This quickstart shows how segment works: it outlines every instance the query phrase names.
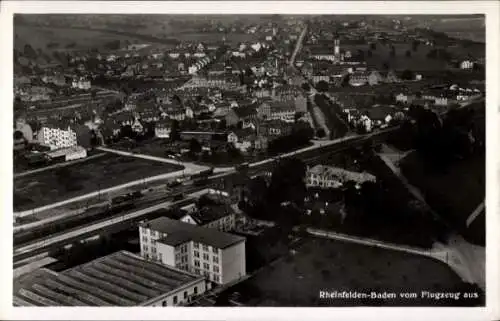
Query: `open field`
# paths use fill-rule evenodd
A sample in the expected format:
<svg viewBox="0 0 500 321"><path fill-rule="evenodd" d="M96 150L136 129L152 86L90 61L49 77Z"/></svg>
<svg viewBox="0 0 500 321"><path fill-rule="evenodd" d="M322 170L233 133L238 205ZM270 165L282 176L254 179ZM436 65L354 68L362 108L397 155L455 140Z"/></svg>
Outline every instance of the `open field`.
<svg viewBox="0 0 500 321"><path fill-rule="evenodd" d="M380 43L376 43L376 50L372 50L372 57L369 57L367 53L370 49L368 44L358 44L354 45L341 43L341 49L350 50L354 55L359 50L363 50L365 54L365 58L369 67L378 69L382 69L386 62L391 69L400 70L408 69L417 71L436 70L444 70L448 68L447 62L441 60L428 58L427 54L433 49L439 48L421 44L416 52L412 51L412 44L394 44L396 54L395 58L390 56L391 45L384 45ZM452 48L442 48L448 50L454 55L460 56L465 56L470 53L473 57L481 57L485 55L485 45L473 45L467 48L461 46L457 46ZM406 50L411 50L411 57L405 57Z"/></svg>
<svg viewBox="0 0 500 321"><path fill-rule="evenodd" d="M484 199L485 195L485 159L484 155L471 158L466 160L458 161L450 166L446 172L431 172L427 171L423 162L415 152L408 155L402 162L402 168L405 175L411 183L421 190L425 196L428 203L441 215L447 220L452 222L459 226L463 226L467 218Z"/></svg>
<svg viewBox="0 0 500 321"><path fill-rule="evenodd" d="M184 41L188 41L213 42L220 42L224 36L227 42L235 44L242 42L256 41L259 40L259 36L254 34L238 33L239 32L233 33L218 33L214 32L206 33L200 33L192 32L194 33L189 33L173 34L169 36L181 38Z"/></svg>
<svg viewBox="0 0 500 321"><path fill-rule="evenodd" d="M146 177L167 173L182 169L182 167L163 163L128 157L111 155L107 155L75 166L68 166L23 177L14 179L14 211L24 210L53 203L81 195Z"/></svg>
<svg viewBox="0 0 500 321"><path fill-rule="evenodd" d="M126 141L116 143L112 145L112 148L125 151L130 151L136 153L166 158L169 155L166 153L167 149L166 147L169 142L169 139L150 139L152 140L143 141L135 143L131 141L130 142Z"/></svg>
<svg viewBox="0 0 500 321"><path fill-rule="evenodd" d="M40 49L44 52L88 50L90 48L94 48L103 49L105 44L115 40L126 41L130 41L130 43L139 42L137 38L122 35L118 35L111 33L87 30L68 28L56 28L27 26L15 26L14 31L15 36L14 43L14 48L18 50L23 50L25 44L30 44L35 50ZM58 47L49 48L46 46L50 43L57 43ZM70 49L66 47L74 43L76 45Z"/></svg>
<svg viewBox="0 0 500 321"><path fill-rule="evenodd" d="M408 305L412 306L457 305L479 305L481 300L440 300L420 298L421 291L438 292L459 292L463 285L459 277L444 264L431 259L403 253L330 240L312 238L298 249L297 253L274 265L266 268L250 279L230 289L230 292L241 292L240 302L252 306L331 306L382 305L395 306ZM391 292L396 293L396 298L383 300L361 299L319 299L319 291L353 291L370 293L372 290L378 293ZM402 292L417 292L417 298L405 299L399 297Z"/></svg>

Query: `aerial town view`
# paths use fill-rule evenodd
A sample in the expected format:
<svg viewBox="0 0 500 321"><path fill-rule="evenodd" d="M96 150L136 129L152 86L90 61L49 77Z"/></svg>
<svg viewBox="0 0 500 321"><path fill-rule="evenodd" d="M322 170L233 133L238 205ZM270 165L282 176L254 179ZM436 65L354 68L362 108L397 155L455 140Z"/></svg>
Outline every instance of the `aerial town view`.
<svg viewBox="0 0 500 321"><path fill-rule="evenodd" d="M280 307L431 306L469 307L485 305L485 224L485 15L274 15L16 14L14 18L13 220L13 305L17 307L37 306Z"/></svg>

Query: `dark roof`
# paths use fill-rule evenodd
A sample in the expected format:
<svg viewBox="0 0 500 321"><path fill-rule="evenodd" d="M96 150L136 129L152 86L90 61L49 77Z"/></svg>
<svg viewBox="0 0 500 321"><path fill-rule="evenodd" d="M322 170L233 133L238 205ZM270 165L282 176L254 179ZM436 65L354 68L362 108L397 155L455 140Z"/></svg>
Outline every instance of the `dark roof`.
<svg viewBox="0 0 500 321"><path fill-rule="evenodd" d="M195 275L170 267L149 261L126 251L120 251L59 273L44 269L35 271L14 281L14 305L25 306L138 306L201 278Z"/></svg>
<svg viewBox="0 0 500 321"><path fill-rule="evenodd" d="M393 107L389 106L382 105L380 106L373 107L367 110L367 115L370 119L375 120L379 120L383 119L389 115L393 114L395 110Z"/></svg>
<svg viewBox="0 0 500 321"><path fill-rule="evenodd" d="M247 105L249 106L244 106L236 108L233 108L234 111L238 117L243 118L257 114L256 106L254 105Z"/></svg>
<svg viewBox="0 0 500 321"><path fill-rule="evenodd" d="M158 240L158 242L168 244L174 246L190 241L198 242L222 249L226 248L234 244L244 241L245 238L231 234L218 231L218 230L205 228L164 217L161 217L145 223L145 225L156 231L168 234L165 238Z"/></svg>
<svg viewBox="0 0 500 321"><path fill-rule="evenodd" d="M203 207L199 210L195 212L189 214L195 221L198 225L204 225L217 220L221 218L225 217L233 213L230 206L222 204L223 205L208 205Z"/></svg>

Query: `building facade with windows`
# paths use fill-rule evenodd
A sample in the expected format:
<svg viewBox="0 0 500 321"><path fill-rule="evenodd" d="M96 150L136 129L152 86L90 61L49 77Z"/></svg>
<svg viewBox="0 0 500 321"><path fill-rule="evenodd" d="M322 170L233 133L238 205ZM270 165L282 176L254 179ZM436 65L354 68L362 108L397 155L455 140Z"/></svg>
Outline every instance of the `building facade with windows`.
<svg viewBox="0 0 500 321"><path fill-rule="evenodd" d="M37 138L40 144L44 145L49 146L51 150L60 148L76 146L77 144L77 136L75 131L69 126L67 128L48 125L42 127L38 133Z"/></svg>
<svg viewBox="0 0 500 321"><path fill-rule="evenodd" d="M139 229L141 248L141 255L147 259L151 260L202 276L207 280L207 287L211 287L211 283L220 284L225 284L238 279L246 275L245 238L227 233L164 217L161 217L141 224Z"/></svg>

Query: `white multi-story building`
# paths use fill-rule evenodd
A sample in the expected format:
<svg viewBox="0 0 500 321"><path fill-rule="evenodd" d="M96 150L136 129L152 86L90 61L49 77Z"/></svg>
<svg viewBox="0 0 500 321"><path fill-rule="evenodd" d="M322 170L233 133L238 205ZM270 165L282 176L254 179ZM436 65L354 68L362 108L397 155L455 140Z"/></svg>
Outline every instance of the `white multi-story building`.
<svg viewBox="0 0 500 321"><path fill-rule="evenodd" d="M374 182L376 181L376 177L371 174L365 172L361 173L354 172L348 171L344 169L331 166L319 165L307 169L306 178L306 187L333 188L337 188L342 186L344 182L353 181L359 184L369 181Z"/></svg>
<svg viewBox="0 0 500 321"><path fill-rule="evenodd" d="M91 88L91 82L88 80L84 78L79 78L81 79L74 79L72 82L72 87L84 90L87 90Z"/></svg>
<svg viewBox="0 0 500 321"><path fill-rule="evenodd" d="M213 283L220 284L225 284L238 279L246 275L245 238L216 230L197 226L193 224L175 220L165 217L161 217L141 224L139 229L141 248L141 255L146 258L155 261L203 276L207 279L207 286Z"/></svg>
<svg viewBox="0 0 500 321"><path fill-rule="evenodd" d="M62 128L48 125L42 127L38 133L37 138L40 144L48 146L52 149L51 150L60 148L76 146L77 144L77 137L76 132L72 130L70 126L66 128L62 127Z"/></svg>

